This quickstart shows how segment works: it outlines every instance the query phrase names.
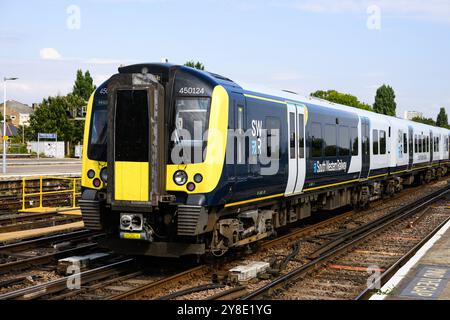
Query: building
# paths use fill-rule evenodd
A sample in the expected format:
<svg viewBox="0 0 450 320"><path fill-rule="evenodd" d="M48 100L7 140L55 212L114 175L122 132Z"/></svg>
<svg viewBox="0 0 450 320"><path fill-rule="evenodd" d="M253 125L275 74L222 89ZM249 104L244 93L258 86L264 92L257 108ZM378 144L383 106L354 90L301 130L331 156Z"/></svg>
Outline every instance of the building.
<svg viewBox="0 0 450 320"><path fill-rule="evenodd" d="M8 100L6 106L6 119L16 127L21 126L25 126L29 125L30 116L34 110L29 106L13 100ZM3 113L3 102L0 106L0 113Z"/></svg>
<svg viewBox="0 0 450 320"><path fill-rule="evenodd" d="M414 111L405 111L404 115L404 119L408 120L412 120L412 119L417 117L419 118L423 118L423 114L422 112Z"/></svg>

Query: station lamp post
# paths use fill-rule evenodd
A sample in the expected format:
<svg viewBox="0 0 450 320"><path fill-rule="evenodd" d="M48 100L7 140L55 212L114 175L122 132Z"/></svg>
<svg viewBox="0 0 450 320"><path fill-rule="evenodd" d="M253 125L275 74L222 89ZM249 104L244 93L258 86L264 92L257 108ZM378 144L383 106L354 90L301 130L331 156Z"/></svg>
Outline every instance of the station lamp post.
<svg viewBox="0 0 450 320"><path fill-rule="evenodd" d="M7 81L13 81L19 79L15 77L9 78L4 77L3 79L4 85L4 94L3 113L3 174L6 174L6 126L6 105L7 101L6 94L6 85Z"/></svg>

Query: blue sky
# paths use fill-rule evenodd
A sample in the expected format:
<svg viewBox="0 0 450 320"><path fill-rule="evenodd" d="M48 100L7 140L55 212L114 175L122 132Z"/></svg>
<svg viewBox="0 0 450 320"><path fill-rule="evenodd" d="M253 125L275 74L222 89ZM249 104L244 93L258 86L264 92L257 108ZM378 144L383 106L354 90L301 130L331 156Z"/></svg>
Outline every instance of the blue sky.
<svg viewBox="0 0 450 320"><path fill-rule="evenodd" d="M18 76L20 80L8 84L8 98L28 103L39 102L46 96L70 92L77 68L90 70L97 85L117 71L119 64L160 61L165 56L173 63L182 63L191 59L202 61L210 71L222 74L239 82L252 83L272 88L293 90L306 95L318 89L333 89L354 94L363 101L372 104L377 87L384 83L394 86L397 96L397 115L402 116L404 110L417 110L434 119L441 106L450 111L450 0L444 0L258 0L192 0L188 1L168 0L63 0L17 1L0 0L0 76ZM367 23L374 12L367 9L374 4L380 14L380 29L369 29ZM68 24L74 16L67 11L74 4L80 11L79 28L70 28Z"/></svg>

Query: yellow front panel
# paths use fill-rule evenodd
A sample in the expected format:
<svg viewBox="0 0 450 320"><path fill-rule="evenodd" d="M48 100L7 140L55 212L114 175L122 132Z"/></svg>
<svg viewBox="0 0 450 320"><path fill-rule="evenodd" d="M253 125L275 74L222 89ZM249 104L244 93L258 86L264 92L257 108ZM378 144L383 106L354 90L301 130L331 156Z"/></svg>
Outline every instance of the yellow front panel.
<svg viewBox="0 0 450 320"><path fill-rule="evenodd" d="M142 201L144 202L149 201L149 187L148 183L149 179L149 163L127 162L115 162L115 200L130 201Z"/></svg>
<svg viewBox="0 0 450 320"><path fill-rule="evenodd" d="M204 163L173 165L167 165L166 182L167 191L182 191L191 194L207 193L213 191L217 186L222 175L223 166L225 161L227 138L229 99L228 94L224 87L220 86L216 86L213 91L210 111L209 126L208 146ZM194 192L187 192L186 185L180 186L176 185L173 181L173 174L179 170L184 170L188 176L188 182L194 182L193 178L196 173L203 174L203 182L196 184L196 188Z"/></svg>

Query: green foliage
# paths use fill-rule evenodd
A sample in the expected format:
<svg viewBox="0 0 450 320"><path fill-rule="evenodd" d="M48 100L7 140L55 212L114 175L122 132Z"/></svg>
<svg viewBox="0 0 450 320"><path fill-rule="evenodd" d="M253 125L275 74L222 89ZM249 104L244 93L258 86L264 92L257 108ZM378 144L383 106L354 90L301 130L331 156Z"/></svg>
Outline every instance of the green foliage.
<svg viewBox="0 0 450 320"><path fill-rule="evenodd" d="M4 121L3 120L3 116L1 112L0 113L0 122Z"/></svg>
<svg viewBox="0 0 450 320"><path fill-rule="evenodd" d="M43 100L41 107L36 110L30 117L30 124L25 133L27 140L32 140L36 141L38 133L57 133L59 141L65 141L74 143L81 142L83 137L82 128L84 125L84 121L70 121L67 114L69 110L72 110L73 108L84 104L84 99L79 96L71 94L65 96L49 97Z"/></svg>
<svg viewBox="0 0 450 320"><path fill-rule="evenodd" d="M378 89L376 93L375 102L373 106L374 111L378 113L392 116L396 116L396 110L395 93L392 87L384 85Z"/></svg>
<svg viewBox="0 0 450 320"><path fill-rule="evenodd" d="M447 116L445 108L441 108L439 113L437 117L436 125L443 128L450 128L448 122L448 116Z"/></svg>
<svg viewBox="0 0 450 320"><path fill-rule="evenodd" d="M200 62L196 62L193 60L187 62L183 65L185 66L193 68L200 70L205 70L205 66Z"/></svg>
<svg viewBox="0 0 450 320"><path fill-rule="evenodd" d="M414 117L412 120L412 121L429 125L436 126L436 122L431 118Z"/></svg>
<svg viewBox="0 0 450 320"><path fill-rule="evenodd" d="M73 91L72 94L78 96L82 97L85 101L87 101L92 93L96 88L94 84L93 85L93 80L91 76L89 71L85 71L84 76L82 70L78 70L77 73L75 83L73 87Z"/></svg>
<svg viewBox="0 0 450 320"><path fill-rule="evenodd" d="M335 90L322 91L320 90L311 94L311 96L326 100L332 102L361 109L372 111L370 105L360 102L357 97L349 94L341 93Z"/></svg>

